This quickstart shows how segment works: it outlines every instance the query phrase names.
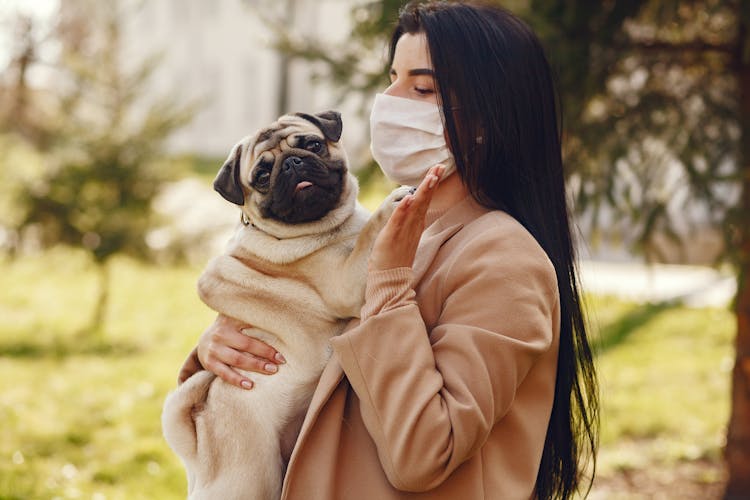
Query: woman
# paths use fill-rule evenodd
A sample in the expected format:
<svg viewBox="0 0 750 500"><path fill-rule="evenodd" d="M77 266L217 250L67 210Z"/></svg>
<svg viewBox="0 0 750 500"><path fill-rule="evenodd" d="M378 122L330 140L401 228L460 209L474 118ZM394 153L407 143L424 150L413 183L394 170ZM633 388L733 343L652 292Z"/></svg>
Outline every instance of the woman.
<svg viewBox="0 0 750 500"><path fill-rule="evenodd" d="M333 356L322 375L287 470L282 497L323 499L458 498L568 498L580 487L584 455L596 446L597 398L594 369L579 302L564 186L555 94L548 63L536 37L525 24L506 11L492 7L442 2L408 6L402 11L390 45L391 85L375 101L372 114L373 154L388 177L397 182L420 184L416 192L402 201L377 240L369 262L366 299L360 322L332 340ZM248 388L248 382L234 368L273 373L284 358L272 348L238 332L242 325L221 316L202 336L198 347L184 365L181 380L205 366L228 382Z"/></svg>

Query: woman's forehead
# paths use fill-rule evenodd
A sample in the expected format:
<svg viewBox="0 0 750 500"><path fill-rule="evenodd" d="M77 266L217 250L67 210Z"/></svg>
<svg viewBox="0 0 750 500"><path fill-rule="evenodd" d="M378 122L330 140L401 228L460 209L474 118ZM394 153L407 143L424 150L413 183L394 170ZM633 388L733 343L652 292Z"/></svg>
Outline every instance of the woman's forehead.
<svg viewBox="0 0 750 500"><path fill-rule="evenodd" d="M432 64L430 59L426 36L423 32L414 34L408 33L404 33L399 39L396 45L392 67L398 72L399 70L406 71L417 68L425 68L432 69Z"/></svg>

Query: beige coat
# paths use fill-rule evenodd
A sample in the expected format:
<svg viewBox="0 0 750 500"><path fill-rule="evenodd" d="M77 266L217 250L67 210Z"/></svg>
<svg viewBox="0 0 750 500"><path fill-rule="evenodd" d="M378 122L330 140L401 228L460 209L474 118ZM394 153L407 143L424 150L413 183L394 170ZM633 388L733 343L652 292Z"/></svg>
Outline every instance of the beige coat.
<svg viewBox="0 0 750 500"><path fill-rule="evenodd" d="M287 470L281 498L306 500L471 499L527 499L532 497L553 399L559 337L559 302L554 268L539 245L519 223L503 212L486 210L469 197L443 214L428 214L428 226L423 235L413 269L404 268L370 274L361 321L331 341L334 352L320 379Z"/></svg>

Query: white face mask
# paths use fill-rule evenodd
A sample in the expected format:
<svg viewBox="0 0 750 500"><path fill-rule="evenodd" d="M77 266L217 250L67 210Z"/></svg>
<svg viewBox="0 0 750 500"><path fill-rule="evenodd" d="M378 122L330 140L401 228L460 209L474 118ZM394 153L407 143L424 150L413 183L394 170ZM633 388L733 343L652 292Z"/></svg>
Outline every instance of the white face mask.
<svg viewBox="0 0 750 500"><path fill-rule="evenodd" d="M376 94L370 117L371 139L371 149L373 157L388 179L398 184L416 186L420 183L432 165L441 164L445 167L441 181L455 171L455 161L445 141L443 124L439 107L435 104L383 94Z"/></svg>

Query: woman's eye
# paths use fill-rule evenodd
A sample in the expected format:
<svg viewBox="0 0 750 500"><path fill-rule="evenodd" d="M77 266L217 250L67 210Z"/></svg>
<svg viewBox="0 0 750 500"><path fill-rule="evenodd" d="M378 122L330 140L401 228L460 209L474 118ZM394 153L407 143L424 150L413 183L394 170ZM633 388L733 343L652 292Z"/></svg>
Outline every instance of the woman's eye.
<svg viewBox="0 0 750 500"><path fill-rule="evenodd" d="M415 87L414 89L415 91L416 92L421 95L428 95L434 93L434 90L426 88Z"/></svg>
<svg viewBox="0 0 750 500"><path fill-rule="evenodd" d="M323 144L319 141L311 141L309 142L308 142L305 148L306 149L311 152L316 153L316 154L321 152L323 148Z"/></svg>

